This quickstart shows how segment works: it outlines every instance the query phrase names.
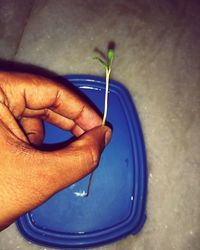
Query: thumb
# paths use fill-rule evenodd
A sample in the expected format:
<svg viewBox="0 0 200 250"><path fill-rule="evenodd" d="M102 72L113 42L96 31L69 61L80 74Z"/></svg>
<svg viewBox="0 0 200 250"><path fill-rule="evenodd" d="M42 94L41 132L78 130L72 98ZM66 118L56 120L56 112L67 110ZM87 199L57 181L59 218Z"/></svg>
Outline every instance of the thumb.
<svg viewBox="0 0 200 250"><path fill-rule="evenodd" d="M39 187L40 193L44 195L44 198L47 198L56 192L66 187L79 180L87 175L97 167L100 159L101 154L105 147L108 143L111 138L111 129L106 126L100 126L89 131L85 133L76 140L66 147L61 149L49 152L36 151L33 158L32 156L32 161L30 164L30 155L29 158L29 165L32 165L31 169L29 168L29 173L32 172L34 182L35 182L36 187L33 188ZM32 185L34 184L32 180Z"/></svg>
<svg viewBox="0 0 200 250"><path fill-rule="evenodd" d="M55 186L58 190L70 185L75 182L87 175L95 169L98 165L100 158L101 154L105 147L109 142L111 138L112 133L110 128L106 126L100 126L89 131L85 133L67 147L57 151L50 152L46 152L45 158L43 154L44 165L46 165L45 171L48 176L52 174Z"/></svg>
<svg viewBox="0 0 200 250"><path fill-rule="evenodd" d="M43 152L30 147L23 147L23 145L18 143L18 147L15 143L10 144L5 139L5 155L2 159L4 162L0 174L0 189L5 191L0 194L0 200L1 204L7 204L0 208L0 225L7 226L19 216L28 211L38 206L44 202L54 194L65 187L66 187L79 180L88 174L96 168L99 162L101 154L104 148L110 140L112 133L110 128L106 126L101 126L88 131L67 147L53 152ZM16 150L17 154L12 154ZM16 146L16 149L12 148Z"/></svg>

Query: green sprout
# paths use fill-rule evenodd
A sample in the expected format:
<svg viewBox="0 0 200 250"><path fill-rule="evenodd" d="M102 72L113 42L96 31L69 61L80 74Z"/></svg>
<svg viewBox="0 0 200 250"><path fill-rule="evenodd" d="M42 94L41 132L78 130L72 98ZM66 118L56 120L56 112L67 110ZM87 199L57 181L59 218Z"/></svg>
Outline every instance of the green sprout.
<svg viewBox="0 0 200 250"><path fill-rule="evenodd" d="M106 88L105 92L104 109L104 113L102 122L102 126L104 126L106 121L107 114L108 108L108 101L109 85L110 75L113 61L114 57L114 51L113 49L109 49L107 53L107 56L106 61L105 61L98 57L94 57L94 59L98 60L99 63L104 67L106 75Z"/></svg>
<svg viewBox="0 0 200 250"><path fill-rule="evenodd" d="M114 51L113 49L109 49L107 53L107 55L106 62L97 56L93 58L95 59L104 67L106 74L106 88L105 92L104 109L104 113L102 122L102 126L104 126L106 121L107 114L108 108L108 101L109 85L110 75L113 61L114 57ZM90 176L86 195L83 197L88 197L90 192L91 185L93 176L93 171Z"/></svg>

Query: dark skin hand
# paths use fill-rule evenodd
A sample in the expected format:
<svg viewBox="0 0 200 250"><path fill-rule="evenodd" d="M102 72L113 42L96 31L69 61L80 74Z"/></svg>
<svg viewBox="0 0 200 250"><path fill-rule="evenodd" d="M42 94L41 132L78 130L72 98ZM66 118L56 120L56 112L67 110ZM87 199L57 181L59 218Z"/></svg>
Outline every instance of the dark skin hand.
<svg viewBox="0 0 200 250"><path fill-rule="evenodd" d="M0 72L0 138L1 142L0 159L0 230L2 230L15 221L19 216L41 204L57 192L86 176L97 167L103 150L110 140L112 132L107 126L101 126L102 119L95 111L76 94L63 85L48 79L39 76L27 74ZM63 129L71 131L77 138L73 143L62 149L49 152L37 150L33 145L40 145L44 137L43 124L42 126L43 119Z"/></svg>

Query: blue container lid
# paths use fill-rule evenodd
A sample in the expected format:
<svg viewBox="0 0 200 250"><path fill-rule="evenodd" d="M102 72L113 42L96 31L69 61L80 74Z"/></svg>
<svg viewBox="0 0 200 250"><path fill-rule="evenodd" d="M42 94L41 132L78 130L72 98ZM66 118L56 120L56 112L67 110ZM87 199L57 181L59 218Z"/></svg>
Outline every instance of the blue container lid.
<svg viewBox="0 0 200 250"><path fill-rule="evenodd" d="M17 223L19 229L25 237L34 242L52 247L71 248L94 247L112 242L130 234L134 234L138 233L144 224L146 216L147 174L145 150L142 132L137 113L130 95L124 86L115 81L111 80L110 83L109 98L108 121L113 127L113 136L110 143L103 152L98 168L94 173L89 196L84 198L84 195L87 191L89 176L63 190L56 194L46 202L37 208L20 217ZM87 96L97 107L102 113L104 106L105 79L100 77L83 75L71 75L64 77ZM48 123L45 123L46 134L45 143L52 144L68 140L71 136L71 134Z"/></svg>

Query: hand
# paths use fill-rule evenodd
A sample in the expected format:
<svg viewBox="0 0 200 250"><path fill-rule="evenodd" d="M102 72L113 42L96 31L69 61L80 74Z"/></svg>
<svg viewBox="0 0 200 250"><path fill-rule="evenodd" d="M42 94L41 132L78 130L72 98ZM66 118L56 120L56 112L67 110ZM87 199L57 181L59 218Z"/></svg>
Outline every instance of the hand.
<svg viewBox="0 0 200 250"><path fill-rule="evenodd" d="M0 72L0 138L1 142L0 161L0 230L6 227L24 213L38 206L58 191L72 184L87 175L97 167L102 151L111 138L111 130L105 126L101 126L102 120L94 110L78 96L70 90L62 85L45 78L34 75L15 73ZM63 129L71 131L78 139L65 148L51 152L39 151L33 145L38 145L42 142L44 137L43 124L43 119Z"/></svg>

